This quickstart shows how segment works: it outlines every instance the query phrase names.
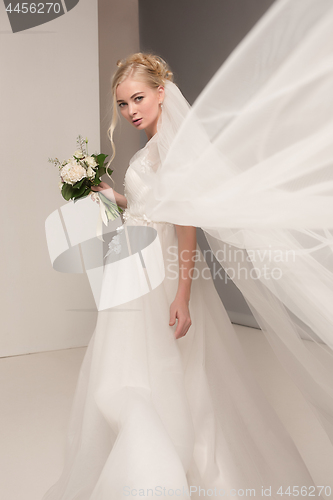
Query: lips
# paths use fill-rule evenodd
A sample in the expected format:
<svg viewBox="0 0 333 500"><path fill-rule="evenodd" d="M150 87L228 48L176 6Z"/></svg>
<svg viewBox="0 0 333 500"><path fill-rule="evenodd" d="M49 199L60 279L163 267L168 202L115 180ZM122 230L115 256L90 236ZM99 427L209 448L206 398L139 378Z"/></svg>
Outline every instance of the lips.
<svg viewBox="0 0 333 500"><path fill-rule="evenodd" d="M140 119L136 119L132 121L133 124L138 125L141 123L142 119L143 118L138 118Z"/></svg>

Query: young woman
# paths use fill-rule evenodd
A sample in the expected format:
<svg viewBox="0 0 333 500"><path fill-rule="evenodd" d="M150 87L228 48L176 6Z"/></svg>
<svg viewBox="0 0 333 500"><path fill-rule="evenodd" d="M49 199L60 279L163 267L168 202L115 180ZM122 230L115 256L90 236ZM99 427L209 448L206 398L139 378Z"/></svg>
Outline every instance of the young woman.
<svg viewBox="0 0 333 500"><path fill-rule="evenodd" d="M161 58L148 54L137 53L120 62L112 83L115 106L114 118L111 127L111 142L115 123L116 108L137 130L145 130L148 140L145 146L134 155L126 172L124 196L112 190L106 182L97 187L124 209L124 226L128 229L151 228L158 238L166 277L156 285L153 278L147 292L116 307L101 312L81 369L69 428L66 461L62 475L43 500L106 500L135 496L154 498L173 497L232 496L239 499L247 494L280 498L278 490L298 485L308 490L315 483L305 458L300 452L291 434L258 383L217 293L208 268L196 241L196 227L147 217L147 207L158 206L159 185L155 183L166 164L175 137L188 116L189 106L179 89L172 81L172 72ZM184 178L180 170L166 172L174 181L173 199L186 206L182 194L193 179ZM107 294L112 288L131 286L131 276L106 274L102 291ZM143 258L147 270L152 262L161 264L156 255L146 253ZM191 122L201 148L205 137ZM191 211L184 216L191 220ZM258 292L257 298L266 296ZM141 232L134 233L140 239Z"/></svg>
<svg viewBox="0 0 333 500"><path fill-rule="evenodd" d="M172 75L171 71L166 69L157 57L150 57L134 54L125 64L121 65L113 80L114 104L114 109L119 108L123 117L139 130L145 130L149 142L157 132L157 126L162 110L165 91L163 74L169 79ZM189 328L191 323L188 305L190 297L191 279L191 274L194 264L196 245L196 228L192 226L185 226L175 225L179 246L180 265L182 270L175 299L171 305L170 312L170 325L174 325L176 318L178 319L175 337L179 338L185 335ZM113 195L121 208L127 209L128 202L126 197L114 191ZM107 196L109 186L103 181L98 188L92 188L96 191L102 191ZM128 210L124 217L129 218ZM111 124L112 131L116 124ZM131 78L131 74L136 76Z"/></svg>

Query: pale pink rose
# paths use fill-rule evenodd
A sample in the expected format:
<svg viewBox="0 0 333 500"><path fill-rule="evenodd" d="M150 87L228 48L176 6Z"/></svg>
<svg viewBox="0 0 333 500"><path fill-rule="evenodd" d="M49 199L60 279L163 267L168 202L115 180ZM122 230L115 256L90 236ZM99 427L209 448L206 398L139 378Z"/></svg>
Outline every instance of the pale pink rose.
<svg viewBox="0 0 333 500"><path fill-rule="evenodd" d="M62 180L68 184L74 185L75 183L79 181L85 177L87 177L87 173L84 167L83 167L78 163L74 160L73 160L61 168L61 176Z"/></svg>

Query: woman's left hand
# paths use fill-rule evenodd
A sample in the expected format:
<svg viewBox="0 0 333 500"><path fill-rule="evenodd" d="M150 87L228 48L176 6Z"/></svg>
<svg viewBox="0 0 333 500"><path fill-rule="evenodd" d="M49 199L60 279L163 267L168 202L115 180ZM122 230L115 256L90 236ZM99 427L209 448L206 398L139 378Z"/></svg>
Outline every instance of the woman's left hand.
<svg viewBox="0 0 333 500"><path fill-rule="evenodd" d="M175 324L176 319L178 319L177 327L174 333L176 340L186 335L187 332L192 324L189 311L188 301L181 297L176 297L172 303L170 307L170 320L169 325L172 326Z"/></svg>

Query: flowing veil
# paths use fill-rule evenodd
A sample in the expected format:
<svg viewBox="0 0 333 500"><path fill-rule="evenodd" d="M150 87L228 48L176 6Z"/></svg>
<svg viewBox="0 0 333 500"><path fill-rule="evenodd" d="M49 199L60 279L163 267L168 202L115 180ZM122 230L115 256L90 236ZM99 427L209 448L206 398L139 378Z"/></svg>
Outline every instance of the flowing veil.
<svg viewBox="0 0 333 500"><path fill-rule="evenodd" d="M235 50L209 83L191 108L174 84L167 82L163 112L158 131L162 164L151 179L151 195L147 200L146 215L152 220L201 227L215 256L241 292L279 360L301 391L327 441L327 463L329 478L333 477L333 166L333 5L331 0L277 0Z"/></svg>

